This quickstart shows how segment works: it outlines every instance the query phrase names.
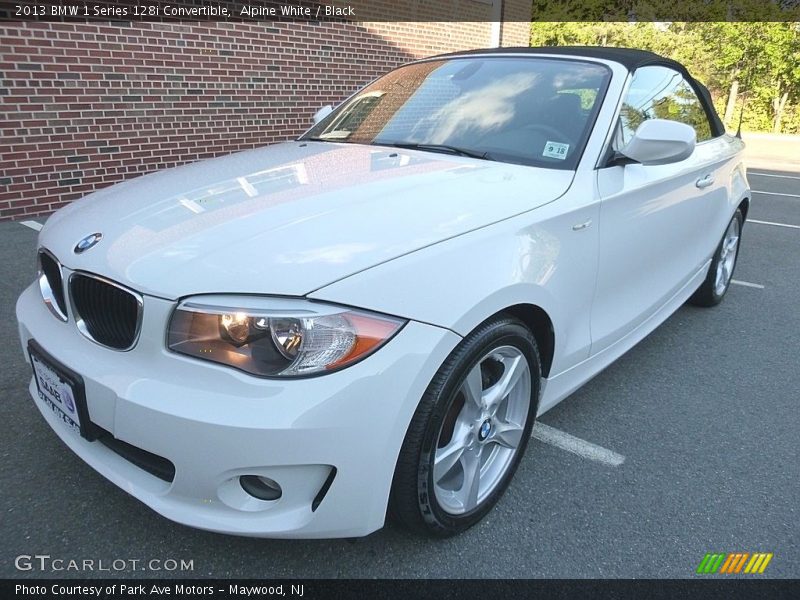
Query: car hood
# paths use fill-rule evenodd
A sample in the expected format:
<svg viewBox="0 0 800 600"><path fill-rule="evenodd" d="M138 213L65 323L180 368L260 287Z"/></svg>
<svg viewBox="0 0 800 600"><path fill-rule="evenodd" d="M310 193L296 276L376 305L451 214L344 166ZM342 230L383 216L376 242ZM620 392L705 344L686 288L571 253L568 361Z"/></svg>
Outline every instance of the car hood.
<svg viewBox="0 0 800 600"><path fill-rule="evenodd" d="M341 143L290 142L199 162L133 179L98 191L58 211L47 222L40 235L40 244L55 254L66 267L101 274L146 294L172 299L199 293L256 293L302 296L327 284L380 263L529 210L558 198L570 187L572 171L542 169L434 153ZM73 251L81 239L99 231L102 241L80 254Z"/></svg>

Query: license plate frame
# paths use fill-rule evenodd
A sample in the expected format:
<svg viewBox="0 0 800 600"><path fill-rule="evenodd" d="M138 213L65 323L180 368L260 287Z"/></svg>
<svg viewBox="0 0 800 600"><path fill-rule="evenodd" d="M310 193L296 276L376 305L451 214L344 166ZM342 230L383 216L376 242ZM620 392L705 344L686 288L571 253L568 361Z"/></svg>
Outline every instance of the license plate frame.
<svg viewBox="0 0 800 600"><path fill-rule="evenodd" d="M81 376L65 366L48 354L36 341L31 339L28 343L28 352L40 401L62 421L66 427L78 431L82 437L90 441L97 439L98 435L97 428L90 420L86 399L84 382ZM42 387L45 383L36 367L37 363L47 369L59 379L60 387L66 385L74 405L74 411L70 411L68 405L54 397L51 391L43 392ZM73 415L77 417L78 423L74 420ZM69 403L69 396L65 401Z"/></svg>

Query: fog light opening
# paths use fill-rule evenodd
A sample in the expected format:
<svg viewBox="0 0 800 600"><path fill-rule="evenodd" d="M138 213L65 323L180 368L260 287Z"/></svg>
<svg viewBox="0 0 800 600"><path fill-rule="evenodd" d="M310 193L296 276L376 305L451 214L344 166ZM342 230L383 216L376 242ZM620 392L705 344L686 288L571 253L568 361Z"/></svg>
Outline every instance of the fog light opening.
<svg viewBox="0 0 800 600"><path fill-rule="evenodd" d="M275 501L281 498L282 494L282 489L278 483L271 479L266 477L253 475L244 475L239 477L239 482L242 488L246 493L255 498L264 501Z"/></svg>

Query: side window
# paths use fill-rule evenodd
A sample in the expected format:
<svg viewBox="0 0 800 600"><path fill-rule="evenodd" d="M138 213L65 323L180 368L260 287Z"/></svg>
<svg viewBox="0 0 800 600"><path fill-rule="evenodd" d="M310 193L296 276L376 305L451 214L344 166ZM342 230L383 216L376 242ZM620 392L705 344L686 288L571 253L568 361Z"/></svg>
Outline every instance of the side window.
<svg viewBox="0 0 800 600"><path fill-rule="evenodd" d="M627 144L640 124L645 120L655 118L675 120L694 127L698 143L712 138L711 127L706 112L695 91L679 72L664 66L646 66L638 69L634 74L628 94L623 103L620 115L620 124L615 145L619 148Z"/></svg>

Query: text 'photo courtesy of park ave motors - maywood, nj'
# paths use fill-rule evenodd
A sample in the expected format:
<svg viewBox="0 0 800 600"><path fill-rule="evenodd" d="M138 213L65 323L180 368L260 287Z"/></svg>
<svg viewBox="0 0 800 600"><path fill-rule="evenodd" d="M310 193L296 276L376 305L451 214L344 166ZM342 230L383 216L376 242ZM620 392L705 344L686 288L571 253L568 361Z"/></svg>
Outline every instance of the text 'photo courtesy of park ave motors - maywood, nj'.
<svg viewBox="0 0 800 600"><path fill-rule="evenodd" d="M279 583L272 585L246 584L235 584L215 585L165 582L140 584L134 583L115 582L103 584L77 584L61 583L33 584L15 583L13 590L17 597L52 597L67 598L84 597L93 598L116 597L153 597L157 598L168 597L233 597L256 598L267 596L298 598L303 598L306 594L306 585L302 583Z"/></svg>

